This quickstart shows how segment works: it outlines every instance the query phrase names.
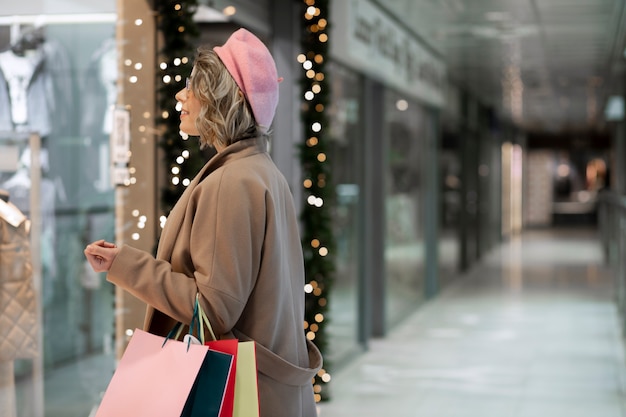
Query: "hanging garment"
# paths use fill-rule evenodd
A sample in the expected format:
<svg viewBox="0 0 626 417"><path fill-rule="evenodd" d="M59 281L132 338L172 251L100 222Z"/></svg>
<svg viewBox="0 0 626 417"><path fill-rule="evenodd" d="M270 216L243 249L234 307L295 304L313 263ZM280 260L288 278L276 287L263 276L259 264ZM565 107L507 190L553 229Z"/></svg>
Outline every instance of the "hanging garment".
<svg viewBox="0 0 626 417"><path fill-rule="evenodd" d="M34 288L29 237L29 229L30 223L19 209L11 203L0 200L0 361L9 361L20 358L29 359L37 355L37 342L38 326L36 312L36 300Z"/></svg>
<svg viewBox="0 0 626 417"><path fill-rule="evenodd" d="M71 62L65 49L57 41L47 40L36 49L28 51L23 58L10 49L0 53L0 130L6 131L37 132L42 138L55 135L72 136L75 115L73 75L71 69ZM30 78L26 84L26 78Z"/></svg>

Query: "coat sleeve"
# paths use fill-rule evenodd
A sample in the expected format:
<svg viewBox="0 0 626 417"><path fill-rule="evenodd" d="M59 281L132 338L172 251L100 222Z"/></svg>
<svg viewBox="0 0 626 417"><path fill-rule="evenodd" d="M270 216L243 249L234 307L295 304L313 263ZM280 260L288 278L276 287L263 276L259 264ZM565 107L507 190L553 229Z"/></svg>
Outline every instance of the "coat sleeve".
<svg viewBox="0 0 626 417"><path fill-rule="evenodd" d="M192 307L197 291L201 294L202 304L216 333L221 334L230 332L239 318L254 287L260 264L265 226L265 193L262 187L238 175L230 176L222 171L218 171L206 179L194 192L186 210L184 222L189 222L189 232L183 230L177 239L189 239L175 243L175 252L192 264L185 266L186 272L178 272L170 261L156 259L146 252L124 245L117 256L106 278L153 307L178 321L188 324L191 320Z"/></svg>

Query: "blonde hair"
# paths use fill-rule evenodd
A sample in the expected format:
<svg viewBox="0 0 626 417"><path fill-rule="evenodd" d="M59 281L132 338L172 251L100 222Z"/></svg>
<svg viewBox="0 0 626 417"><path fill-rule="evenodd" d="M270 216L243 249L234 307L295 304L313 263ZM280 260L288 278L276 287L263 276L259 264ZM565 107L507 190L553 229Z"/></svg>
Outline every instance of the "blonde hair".
<svg viewBox="0 0 626 417"><path fill-rule="evenodd" d="M194 66L194 74L190 81L190 87L196 97L200 101L201 107L200 113L196 121L196 127L200 135L200 142L201 148L214 147L218 144L225 147L242 139L267 135L266 131L257 124L243 93L215 52L207 47L200 47L197 51Z"/></svg>

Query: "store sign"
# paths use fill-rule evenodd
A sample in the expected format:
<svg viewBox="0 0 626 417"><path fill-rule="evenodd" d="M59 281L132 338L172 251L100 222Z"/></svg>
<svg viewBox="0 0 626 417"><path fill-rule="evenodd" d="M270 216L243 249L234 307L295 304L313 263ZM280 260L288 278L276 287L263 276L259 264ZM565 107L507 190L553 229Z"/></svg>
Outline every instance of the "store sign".
<svg viewBox="0 0 626 417"><path fill-rule="evenodd" d="M416 98L437 107L443 107L445 93L446 71L444 62L428 50L411 34L406 31L375 5L365 0L349 0L351 1L332 2L332 27L330 48L333 58L358 71L363 72Z"/></svg>

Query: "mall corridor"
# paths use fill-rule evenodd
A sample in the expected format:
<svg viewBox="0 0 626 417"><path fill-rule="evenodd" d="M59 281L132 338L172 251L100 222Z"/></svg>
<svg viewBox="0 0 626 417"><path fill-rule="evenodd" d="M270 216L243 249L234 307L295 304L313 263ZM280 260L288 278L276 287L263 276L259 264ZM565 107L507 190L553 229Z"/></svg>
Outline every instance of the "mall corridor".
<svg viewBox="0 0 626 417"><path fill-rule="evenodd" d="M441 294L409 317L383 340L372 340L369 351L334 374L332 382L332 399L319 407L320 417L579 417L622 417L626 415L624 347L614 296L612 273L605 266L596 231L591 229L554 229L527 232L495 249Z"/></svg>

